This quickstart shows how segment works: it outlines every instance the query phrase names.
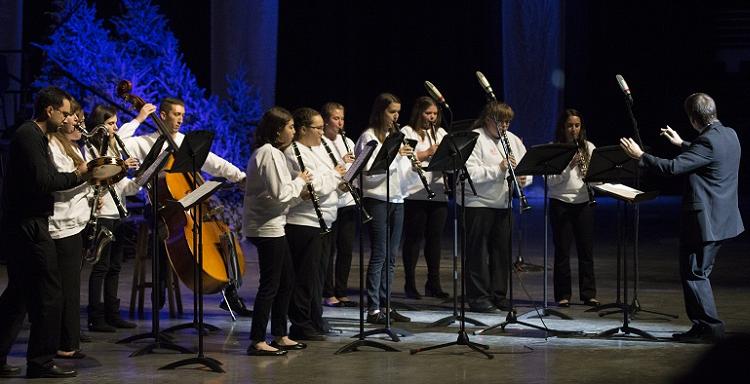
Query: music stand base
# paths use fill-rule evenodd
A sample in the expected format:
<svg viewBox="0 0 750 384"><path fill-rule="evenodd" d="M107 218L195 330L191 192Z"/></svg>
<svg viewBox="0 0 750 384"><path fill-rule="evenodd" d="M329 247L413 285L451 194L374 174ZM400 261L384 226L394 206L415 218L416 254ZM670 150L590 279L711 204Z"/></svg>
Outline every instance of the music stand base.
<svg viewBox="0 0 750 384"><path fill-rule="evenodd" d="M457 340L453 342L446 343L438 345L425 347L421 348L411 349L409 353L413 355L417 353L443 348L456 345L460 345L467 346L473 350L482 354L489 359L493 359L494 356L484 351L485 350L489 349L489 346L483 344L472 342L470 341L467 333L463 330L458 332Z"/></svg>
<svg viewBox="0 0 750 384"><path fill-rule="evenodd" d="M474 335L480 335L500 327L501 331L505 332L505 326L512 324L517 324L536 329L541 330L553 335L565 335L580 334L580 331L565 331L557 330L546 328L542 326L521 321L518 320L517 314L515 309L511 309L513 310L509 311L505 321L487 328L479 330L473 332Z"/></svg>
<svg viewBox="0 0 750 384"><path fill-rule="evenodd" d="M157 337L154 337L154 332L147 332L149 333L144 333L130 336L117 341L116 340L116 344L126 344L135 341L149 338L153 338L157 341L167 342L168 343L172 343L173 337L169 335L159 332Z"/></svg>
<svg viewBox="0 0 750 384"><path fill-rule="evenodd" d="M375 341L363 339L359 339L348 344L336 351L334 354L338 355L339 354L349 353L359 351L359 347L370 347L380 349L384 351L391 352L401 352L397 349L392 347Z"/></svg>
<svg viewBox="0 0 750 384"><path fill-rule="evenodd" d="M647 310L642 308L637 298L634 298L630 307L631 311L631 315L634 316L639 312L643 312L661 316L667 317L678 320L679 316L651 310Z"/></svg>
<svg viewBox="0 0 750 384"><path fill-rule="evenodd" d="M536 310L532 310L523 314L517 317L521 318L525 316L532 318L540 318L544 317L555 316L563 320L572 320L574 319L570 316L557 310L548 307L540 308L538 315Z"/></svg>
<svg viewBox="0 0 750 384"><path fill-rule="evenodd" d="M384 334L388 336L391 340L395 342L399 342L400 340L399 336L402 337L412 336L413 334L404 330L399 329L397 328L388 327L367 331L354 335L353 338L362 338L378 334Z"/></svg>
<svg viewBox="0 0 750 384"><path fill-rule="evenodd" d="M152 353L157 349L164 349L176 351L185 354L190 354L194 352L184 347L175 344L170 342L160 341L156 341L145 346L135 351L128 356L131 357L135 357L147 354Z"/></svg>
<svg viewBox="0 0 750 384"><path fill-rule="evenodd" d="M590 308L584 311L589 313L594 312L598 312L609 309L614 308L622 308L623 304L619 301L617 301L617 302L605 304Z"/></svg>
<svg viewBox="0 0 750 384"><path fill-rule="evenodd" d="M212 371L218 373L226 373L221 367L222 363L215 359L203 356L204 357L195 357L174 362L159 368L161 370L175 369L182 366L198 364L202 365L208 368Z"/></svg>
<svg viewBox="0 0 750 384"><path fill-rule="evenodd" d="M181 324L166 328L162 332L167 333L185 329L192 329L199 330L199 324L194 321L193 322ZM204 335L206 335L208 332L217 331L221 329L213 325L206 323L202 323Z"/></svg>
<svg viewBox="0 0 750 384"><path fill-rule="evenodd" d="M476 326L487 326L487 324L477 320L466 317L463 317L459 315L453 314L455 315L448 316L440 319L428 325L427 327L441 327L450 325L457 321L463 321L472 324Z"/></svg>
<svg viewBox="0 0 750 384"><path fill-rule="evenodd" d="M513 265L514 269L519 272L538 272L546 270L543 266L539 265L532 264L521 261L522 262L515 262Z"/></svg>
<svg viewBox="0 0 750 384"><path fill-rule="evenodd" d="M610 337L615 336L619 333L622 333L624 335L635 334L644 338L652 340L657 340L657 338L647 332L644 331L637 328L631 327L627 325L622 326L613 328L602 332L596 335L596 337Z"/></svg>

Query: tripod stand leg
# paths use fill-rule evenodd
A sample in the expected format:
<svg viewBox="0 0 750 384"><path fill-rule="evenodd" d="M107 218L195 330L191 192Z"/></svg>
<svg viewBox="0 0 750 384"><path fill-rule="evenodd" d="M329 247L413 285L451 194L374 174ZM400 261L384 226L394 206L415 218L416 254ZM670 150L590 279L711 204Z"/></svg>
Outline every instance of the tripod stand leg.
<svg viewBox="0 0 750 384"><path fill-rule="evenodd" d="M452 315L445 317L438 320L426 326L429 327L440 327L447 326L454 323L457 319L457 315Z"/></svg>
<svg viewBox="0 0 750 384"><path fill-rule="evenodd" d="M599 333L599 334L596 335L596 337L608 337L612 336L616 334L620 331L621 327L617 326L619 327L612 328Z"/></svg>
<svg viewBox="0 0 750 384"><path fill-rule="evenodd" d="M555 316L560 318L564 320L572 320L574 319L570 316L557 310L551 308L545 307L540 310L538 316L536 310L532 310L518 317L519 318L527 317L532 318L534 317L539 318L550 316ZM532 316L536 314L537 316Z"/></svg>
<svg viewBox="0 0 750 384"><path fill-rule="evenodd" d="M377 348L385 351L392 352L400 352L399 350L390 346L370 340L359 339L341 348L334 353L339 354L349 353L357 351L359 347L368 347Z"/></svg>
<svg viewBox="0 0 750 384"><path fill-rule="evenodd" d="M614 308L620 308L622 307L622 303L616 302L615 303L611 303L605 304L590 308L584 311L589 313L594 312L599 312L607 309Z"/></svg>
<svg viewBox="0 0 750 384"><path fill-rule="evenodd" d="M624 327L621 327L622 331L626 334L628 334L632 333L647 339L653 340L657 340L657 338L647 332L644 331L637 328L635 328L627 326L623 326Z"/></svg>
<svg viewBox="0 0 750 384"><path fill-rule="evenodd" d="M215 359L208 358L204 357L195 357L175 362L159 368L161 370L175 369L179 367L188 365L199 364L206 366L214 372L221 373L225 373L225 372L218 363Z"/></svg>
<svg viewBox="0 0 750 384"><path fill-rule="evenodd" d="M193 353L193 351L175 344L168 342L157 341L135 351L128 356L133 357L140 356L145 354L152 353L156 349L166 349L176 351L182 353L188 354Z"/></svg>
<svg viewBox="0 0 750 384"><path fill-rule="evenodd" d="M379 334L385 334L390 337L392 341L397 342L401 341L397 333L393 333L390 329L382 328L373 330L367 331L351 336L354 338L363 338L374 335Z"/></svg>

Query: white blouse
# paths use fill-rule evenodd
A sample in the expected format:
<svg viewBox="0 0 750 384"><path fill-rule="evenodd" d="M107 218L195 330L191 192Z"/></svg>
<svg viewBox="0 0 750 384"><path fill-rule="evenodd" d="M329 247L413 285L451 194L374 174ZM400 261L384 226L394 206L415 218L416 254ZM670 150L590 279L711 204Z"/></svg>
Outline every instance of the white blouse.
<svg viewBox="0 0 750 384"><path fill-rule="evenodd" d="M404 181L404 187L407 192L409 200L420 200L446 202L447 198L445 191L443 176L441 172L434 173L425 171L424 173L430 188L435 194L434 199L428 199L426 190L419 177L418 173L409 167L402 176ZM439 144L448 133L441 127L436 130L437 137L435 141L428 131L423 139L412 127L406 125L401 130L406 138L417 140L417 144L414 149L414 153L425 151L435 144ZM430 159L420 162L423 169L429 165Z"/></svg>

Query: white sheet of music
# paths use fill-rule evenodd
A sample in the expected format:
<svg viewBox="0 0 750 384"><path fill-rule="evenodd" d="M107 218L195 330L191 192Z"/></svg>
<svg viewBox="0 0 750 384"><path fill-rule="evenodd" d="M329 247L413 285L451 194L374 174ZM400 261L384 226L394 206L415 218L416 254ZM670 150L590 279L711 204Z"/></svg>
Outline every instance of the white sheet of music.
<svg viewBox="0 0 750 384"><path fill-rule="evenodd" d="M615 195L620 196L629 200L635 200L637 196L644 192L622 184L603 183L593 186L595 189L599 189L603 191L608 192Z"/></svg>
<svg viewBox="0 0 750 384"><path fill-rule="evenodd" d="M204 196L211 193L216 189L223 184L223 181L214 181L210 180L205 182L192 192L180 199L179 202L185 210L197 202Z"/></svg>

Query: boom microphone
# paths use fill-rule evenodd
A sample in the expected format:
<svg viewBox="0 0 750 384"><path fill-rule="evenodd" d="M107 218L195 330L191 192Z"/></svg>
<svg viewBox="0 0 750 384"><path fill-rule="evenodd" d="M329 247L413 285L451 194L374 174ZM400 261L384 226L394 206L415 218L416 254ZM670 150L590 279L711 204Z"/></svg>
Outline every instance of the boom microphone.
<svg viewBox="0 0 750 384"><path fill-rule="evenodd" d="M487 95L487 97L493 100L497 100L497 99L488 81L484 75L479 71L476 71L476 76L481 86Z"/></svg>
<svg viewBox="0 0 750 384"><path fill-rule="evenodd" d="M619 86L627 98L628 102L631 104L633 103L633 99L630 91L628 86L623 77L619 74L617 74L616 77L617 83L618 81Z"/></svg>
<svg viewBox="0 0 750 384"><path fill-rule="evenodd" d="M447 109L451 109L450 108L445 100L445 99L436 87L429 81L425 81L424 83L425 87L432 98L436 100L436 101Z"/></svg>

